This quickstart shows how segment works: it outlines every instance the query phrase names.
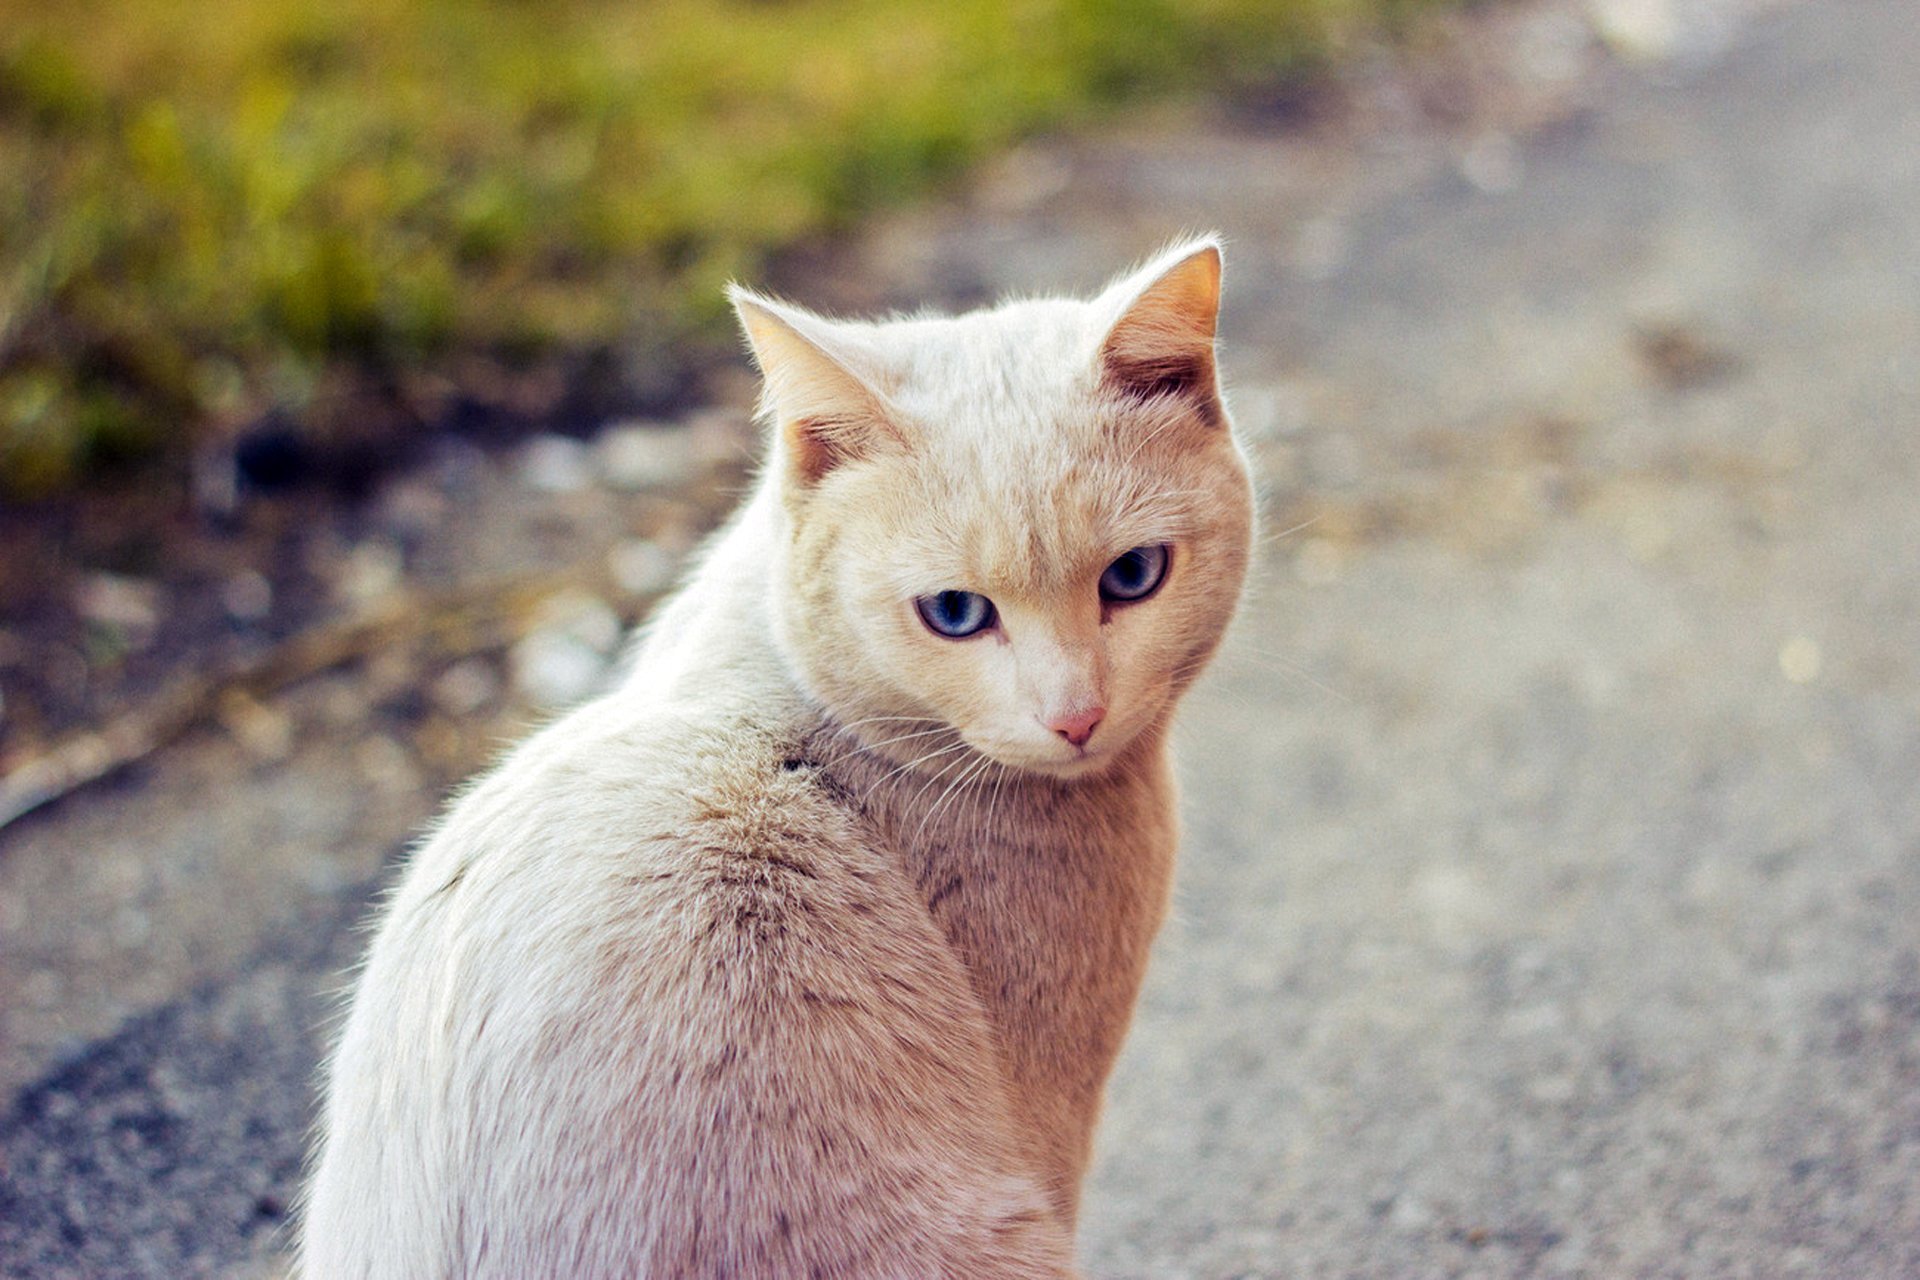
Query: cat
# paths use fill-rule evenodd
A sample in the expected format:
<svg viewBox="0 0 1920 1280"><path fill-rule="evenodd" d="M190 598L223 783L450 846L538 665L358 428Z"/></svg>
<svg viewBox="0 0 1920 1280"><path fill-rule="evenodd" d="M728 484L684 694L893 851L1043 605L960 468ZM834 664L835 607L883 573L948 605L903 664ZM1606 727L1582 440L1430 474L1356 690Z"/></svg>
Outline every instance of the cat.
<svg viewBox="0 0 1920 1280"><path fill-rule="evenodd" d="M1090 300L1032 299L952 317L833 321L735 286L731 298L762 376L770 454L754 492L640 639L616 689L543 729L452 805L385 905L330 1064L298 1249L305 1278L459 1276L1072 1276L1073 1230L1097 1112L1167 904L1176 830L1166 734L1175 703L1216 649L1242 590L1253 526L1253 493L1214 362L1222 251L1206 236L1171 248Z"/></svg>

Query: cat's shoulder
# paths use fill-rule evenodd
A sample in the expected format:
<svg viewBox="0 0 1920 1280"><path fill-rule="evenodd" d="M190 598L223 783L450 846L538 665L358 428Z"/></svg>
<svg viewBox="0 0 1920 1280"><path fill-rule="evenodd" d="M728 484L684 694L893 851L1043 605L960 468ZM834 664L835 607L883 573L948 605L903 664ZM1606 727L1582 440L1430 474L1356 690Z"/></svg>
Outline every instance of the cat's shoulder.
<svg viewBox="0 0 1920 1280"><path fill-rule="evenodd" d="M856 842L847 813L816 781L816 770L803 757L807 724L797 716L668 704L635 706L611 697L578 709L534 735L455 801L412 860L401 895L420 897L439 885L467 882L496 896L554 902L558 894L620 893L636 884L695 890L712 877L715 861L772 859L788 862Z"/></svg>

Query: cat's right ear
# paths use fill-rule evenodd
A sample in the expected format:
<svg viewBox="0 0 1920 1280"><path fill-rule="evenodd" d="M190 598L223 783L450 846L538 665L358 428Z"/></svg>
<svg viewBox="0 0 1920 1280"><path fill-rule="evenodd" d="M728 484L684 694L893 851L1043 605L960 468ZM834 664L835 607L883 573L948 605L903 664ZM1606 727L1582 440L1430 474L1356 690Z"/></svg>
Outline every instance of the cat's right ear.
<svg viewBox="0 0 1920 1280"><path fill-rule="evenodd" d="M1188 401L1209 421L1220 420L1218 379L1214 348L1219 309L1222 261L1218 236L1206 235L1172 246L1141 269L1113 284L1097 303L1113 314L1099 353L1106 383L1133 399L1147 402L1166 395Z"/></svg>
<svg viewBox="0 0 1920 1280"><path fill-rule="evenodd" d="M860 359L836 339L831 323L733 284L728 293L763 378L762 410L775 425L777 454L802 487L812 487L836 467L853 460L905 448L883 395L853 367Z"/></svg>

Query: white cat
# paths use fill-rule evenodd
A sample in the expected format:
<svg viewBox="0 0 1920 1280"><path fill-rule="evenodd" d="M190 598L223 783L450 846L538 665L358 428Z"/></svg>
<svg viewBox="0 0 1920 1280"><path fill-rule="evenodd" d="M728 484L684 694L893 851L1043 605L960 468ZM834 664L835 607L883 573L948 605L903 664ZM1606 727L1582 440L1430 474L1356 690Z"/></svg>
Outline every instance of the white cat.
<svg viewBox="0 0 1920 1280"><path fill-rule="evenodd" d="M964 316L833 322L740 290L733 297L765 379L771 455L758 489L643 640L624 685L534 736L453 806L386 906L328 1075L322 1133L304 1206L301 1265L306 1277L1051 1276L1071 1274L1073 1226L1096 1114L1167 901L1176 822L1164 737L1176 701L1215 649L1237 601L1249 555L1252 491L1218 391L1213 351L1221 255L1211 237L1174 248L1089 301L1027 300Z"/></svg>

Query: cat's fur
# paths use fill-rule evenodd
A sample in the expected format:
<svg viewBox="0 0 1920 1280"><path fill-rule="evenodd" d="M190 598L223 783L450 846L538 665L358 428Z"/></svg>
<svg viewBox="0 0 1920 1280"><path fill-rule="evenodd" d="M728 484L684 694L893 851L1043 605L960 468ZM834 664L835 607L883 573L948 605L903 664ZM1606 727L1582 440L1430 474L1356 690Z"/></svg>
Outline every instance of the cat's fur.
<svg viewBox="0 0 1920 1280"><path fill-rule="evenodd" d="M645 638L621 687L540 732L454 805L387 905L333 1060L300 1246L307 1280L371 1276L1053 1276L1071 1273L1072 1229L1097 1111L1167 899L1176 828L1164 733L1175 702L1216 646L1239 594L1250 544L1251 486L1219 397L1213 357L1220 251L1209 238L1177 247L1088 302L1035 299L959 317L831 322L739 290L734 299L765 377L774 446L760 487ZM932 635L911 602L947 588L980 591L999 607L998 629L960 642ZM1160 592L1134 605L1105 606L1094 585L1116 555L1159 542L1174 548ZM1055 724L1104 713L1084 751Z"/></svg>

